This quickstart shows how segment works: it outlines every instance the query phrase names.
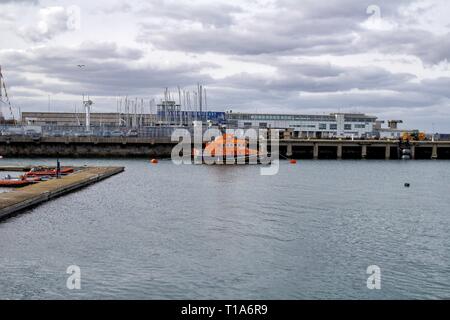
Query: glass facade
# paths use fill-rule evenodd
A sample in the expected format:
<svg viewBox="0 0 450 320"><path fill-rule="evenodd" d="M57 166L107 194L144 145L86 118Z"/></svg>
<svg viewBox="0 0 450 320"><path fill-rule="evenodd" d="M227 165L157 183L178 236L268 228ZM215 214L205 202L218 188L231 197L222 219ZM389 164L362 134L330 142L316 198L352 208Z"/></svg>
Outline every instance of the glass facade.
<svg viewBox="0 0 450 320"><path fill-rule="evenodd" d="M335 117L330 115L291 115L269 114L257 114L235 113L227 113L227 119L234 120L251 120L274 121L335 121Z"/></svg>

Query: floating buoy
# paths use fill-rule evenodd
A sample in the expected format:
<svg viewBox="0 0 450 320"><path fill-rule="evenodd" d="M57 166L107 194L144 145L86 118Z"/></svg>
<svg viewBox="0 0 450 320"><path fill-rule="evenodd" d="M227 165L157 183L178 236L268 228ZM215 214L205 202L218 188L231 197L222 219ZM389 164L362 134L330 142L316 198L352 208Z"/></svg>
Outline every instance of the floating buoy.
<svg viewBox="0 0 450 320"><path fill-rule="evenodd" d="M405 183L404 186L408 188L410 187L410 183Z"/></svg>
<svg viewBox="0 0 450 320"><path fill-rule="evenodd" d="M290 164L297 164L297 161L295 159L291 159L290 162Z"/></svg>
<svg viewBox="0 0 450 320"><path fill-rule="evenodd" d="M3 159L3 156L0 155L0 159Z"/></svg>
<svg viewBox="0 0 450 320"><path fill-rule="evenodd" d="M150 162L153 164L157 164L158 162L158 160L156 159L152 159Z"/></svg>

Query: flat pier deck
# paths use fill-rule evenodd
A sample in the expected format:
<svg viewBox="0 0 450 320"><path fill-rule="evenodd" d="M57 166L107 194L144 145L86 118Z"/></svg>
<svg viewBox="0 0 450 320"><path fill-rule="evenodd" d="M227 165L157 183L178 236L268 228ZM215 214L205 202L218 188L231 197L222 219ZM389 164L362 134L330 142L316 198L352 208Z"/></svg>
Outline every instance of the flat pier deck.
<svg viewBox="0 0 450 320"><path fill-rule="evenodd" d="M73 191L102 180L124 171L124 167L86 167L70 175L64 176L60 179L54 179L27 186L10 192L0 193L0 220L8 217L20 211Z"/></svg>

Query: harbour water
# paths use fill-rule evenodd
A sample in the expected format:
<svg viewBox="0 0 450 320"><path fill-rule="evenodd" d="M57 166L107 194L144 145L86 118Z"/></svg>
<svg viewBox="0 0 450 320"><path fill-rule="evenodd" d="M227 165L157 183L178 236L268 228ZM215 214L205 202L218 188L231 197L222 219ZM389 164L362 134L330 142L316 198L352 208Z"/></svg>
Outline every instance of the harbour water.
<svg viewBox="0 0 450 320"><path fill-rule="evenodd" d="M0 299L136 299L388 299L431 299L450 298L450 170L446 161L300 161L295 166L283 161L278 175L272 176L259 176L259 166L176 166L169 161L161 161L155 166L144 160L130 160L64 159L62 164L126 166L125 172L102 182L56 199L0 223ZM68 290L66 268L74 264L81 268L81 290ZM366 268L375 264L381 268L381 290L368 290ZM51 159L2 159L0 165L42 164L55 165ZM410 183L410 188L403 187L406 182Z"/></svg>

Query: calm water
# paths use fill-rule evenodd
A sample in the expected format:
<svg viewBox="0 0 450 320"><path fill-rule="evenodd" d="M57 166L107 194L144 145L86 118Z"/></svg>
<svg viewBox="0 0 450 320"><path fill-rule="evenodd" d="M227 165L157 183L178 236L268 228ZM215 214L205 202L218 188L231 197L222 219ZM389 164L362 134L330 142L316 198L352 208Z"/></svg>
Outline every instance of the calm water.
<svg viewBox="0 0 450 320"><path fill-rule="evenodd" d="M394 298L450 298L450 162L430 161L403 162L389 161L300 161L296 166L283 162L277 176L259 176L259 166L222 167L196 166L175 166L168 160L152 166L145 160L69 160L63 164L126 165L126 172L97 184L47 203L0 223L0 299L85 298L155 299L160 298L264 299L349 298L355 299ZM82 288L78 291L66 289L66 267L77 264L81 269ZM381 269L381 290L369 290L366 286L366 267L377 264ZM0 165L25 163L50 163L45 160L3 159ZM404 182L411 182L411 188L404 188Z"/></svg>

